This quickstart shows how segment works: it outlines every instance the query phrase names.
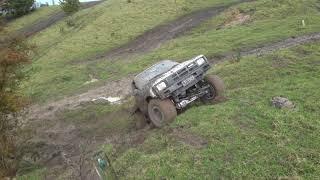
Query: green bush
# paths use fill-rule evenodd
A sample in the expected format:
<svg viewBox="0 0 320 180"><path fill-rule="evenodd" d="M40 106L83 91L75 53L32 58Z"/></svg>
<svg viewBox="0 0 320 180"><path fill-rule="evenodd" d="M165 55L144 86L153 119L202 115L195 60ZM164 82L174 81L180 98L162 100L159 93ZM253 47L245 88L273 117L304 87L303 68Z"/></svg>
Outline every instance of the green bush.
<svg viewBox="0 0 320 180"><path fill-rule="evenodd" d="M11 12L12 15L17 16L21 16L26 14L31 11L33 5L35 1L36 0L8 0L4 3L3 8L10 12Z"/></svg>
<svg viewBox="0 0 320 180"><path fill-rule="evenodd" d="M80 4L79 0L60 0L60 5L62 9L65 13L70 15L71 14L75 13L76 12L80 9Z"/></svg>

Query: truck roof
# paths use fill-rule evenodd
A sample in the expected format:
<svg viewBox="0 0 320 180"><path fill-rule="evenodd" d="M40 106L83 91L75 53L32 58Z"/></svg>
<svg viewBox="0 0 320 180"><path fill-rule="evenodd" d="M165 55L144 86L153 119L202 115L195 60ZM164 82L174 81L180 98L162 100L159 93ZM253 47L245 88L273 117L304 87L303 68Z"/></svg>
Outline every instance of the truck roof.
<svg viewBox="0 0 320 180"><path fill-rule="evenodd" d="M136 76L134 79L135 84L138 89L142 89L145 85L149 83L149 81L162 74L168 71L174 67L175 66L179 64L179 63L169 60L164 60L150 67Z"/></svg>

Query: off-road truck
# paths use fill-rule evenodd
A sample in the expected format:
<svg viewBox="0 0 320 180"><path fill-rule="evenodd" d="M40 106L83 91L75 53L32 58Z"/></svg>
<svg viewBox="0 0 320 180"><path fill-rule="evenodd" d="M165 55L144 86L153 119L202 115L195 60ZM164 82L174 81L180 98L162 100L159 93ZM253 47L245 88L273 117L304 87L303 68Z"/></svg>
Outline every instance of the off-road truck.
<svg viewBox="0 0 320 180"><path fill-rule="evenodd" d="M181 63L180 63L169 60L164 60L156 64L139 74L133 79L132 86L132 92L135 98L136 108L136 114L141 117L149 119L156 127L161 127L173 121L177 115L177 111L184 109L189 104L199 99L205 102L215 102L217 97L221 97L224 91L224 85L222 80L218 76L210 75L205 76L205 74L211 67L207 59L204 55L200 55L192 59Z"/></svg>

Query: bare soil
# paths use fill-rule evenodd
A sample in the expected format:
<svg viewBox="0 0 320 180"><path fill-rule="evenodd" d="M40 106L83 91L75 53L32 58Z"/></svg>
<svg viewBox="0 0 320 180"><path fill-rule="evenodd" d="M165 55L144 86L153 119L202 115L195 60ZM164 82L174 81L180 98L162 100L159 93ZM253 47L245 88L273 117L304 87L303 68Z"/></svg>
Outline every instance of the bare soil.
<svg viewBox="0 0 320 180"><path fill-rule="evenodd" d="M18 31L17 33L26 37L29 37L49 27L57 22L61 20L67 16L63 11L60 11L50 16L45 19L39 20L39 21L34 23L19 30ZM102 2L104 1L91 1L93 2L89 2L81 3L81 8L84 9L89 8Z"/></svg>
<svg viewBox="0 0 320 180"><path fill-rule="evenodd" d="M27 116L29 120L36 119L55 119L55 113L68 110L75 110L85 106L91 103L93 99L96 99L100 97L121 97L125 99L126 97L130 96L132 77L126 77L119 80L112 81L106 82L106 84L98 88L89 90L87 92L64 98L60 100L56 101L50 102L44 105L38 104L31 106L28 110L28 114Z"/></svg>

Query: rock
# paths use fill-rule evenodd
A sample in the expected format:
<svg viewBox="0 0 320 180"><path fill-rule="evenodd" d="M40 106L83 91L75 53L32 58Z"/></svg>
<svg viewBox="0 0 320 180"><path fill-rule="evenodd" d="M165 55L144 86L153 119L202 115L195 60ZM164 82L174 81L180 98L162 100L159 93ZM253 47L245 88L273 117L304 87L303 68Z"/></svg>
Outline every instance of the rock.
<svg viewBox="0 0 320 180"><path fill-rule="evenodd" d="M95 99L92 99L92 102L95 104L121 104L121 97L99 97Z"/></svg>
<svg viewBox="0 0 320 180"><path fill-rule="evenodd" d="M97 97L99 98L92 99L92 102L95 104L110 104L110 103L107 98L103 97Z"/></svg>
<svg viewBox="0 0 320 180"><path fill-rule="evenodd" d="M94 78L89 81L87 81L83 84L85 85L99 81L100 80Z"/></svg>
<svg viewBox="0 0 320 180"><path fill-rule="evenodd" d="M289 109L293 109L295 107L294 103L287 99L288 98L280 97L273 97L271 102L274 107L282 109L283 108Z"/></svg>

